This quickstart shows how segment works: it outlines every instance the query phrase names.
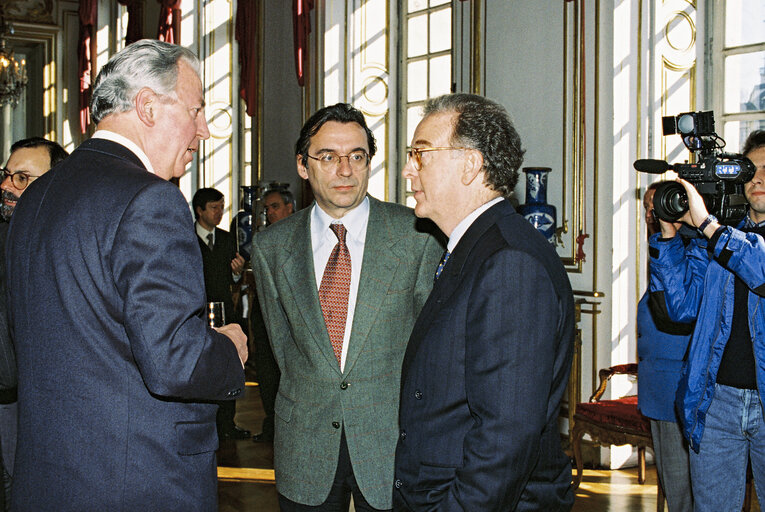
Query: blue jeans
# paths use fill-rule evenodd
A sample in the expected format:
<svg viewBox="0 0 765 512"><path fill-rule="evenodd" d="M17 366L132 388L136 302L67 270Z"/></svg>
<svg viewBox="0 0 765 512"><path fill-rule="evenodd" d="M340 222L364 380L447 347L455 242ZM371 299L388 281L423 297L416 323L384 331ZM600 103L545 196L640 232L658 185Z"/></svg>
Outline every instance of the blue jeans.
<svg viewBox="0 0 765 512"><path fill-rule="evenodd" d="M695 511L725 512L739 512L743 504L747 463L751 460L757 495L765 497L765 423L763 419L763 406L757 390L746 390L716 384L712 402L707 413L699 453L690 452L691 475L694 497Z"/></svg>

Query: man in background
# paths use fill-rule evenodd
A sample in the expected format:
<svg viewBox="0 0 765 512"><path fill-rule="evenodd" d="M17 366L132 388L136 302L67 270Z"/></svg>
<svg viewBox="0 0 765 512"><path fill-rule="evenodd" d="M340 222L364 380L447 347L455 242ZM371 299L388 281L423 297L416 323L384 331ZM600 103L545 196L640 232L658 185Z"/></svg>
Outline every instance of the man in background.
<svg viewBox="0 0 765 512"><path fill-rule="evenodd" d="M204 318L205 303L202 261L186 199L169 178L182 176L203 139L209 138L198 58L185 47L144 39L118 52L102 67L94 85L90 114L98 130L63 162L30 185L17 204L7 238L9 319L14 336L18 364L19 426L12 500L13 511L48 510L66 511L113 510L207 511L217 509L215 405L209 401L237 398L244 390L243 362L247 356L246 338L237 324L211 329Z"/></svg>
<svg viewBox="0 0 765 512"><path fill-rule="evenodd" d="M650 419L651 428L657 473L666 497L669 512L693 512L693 496L691 488L688 445L683 436L681 423L675 408L675 399L682 372L682 366L693 329L693 323L673 322L668 315L663 292L646 292L638 303L637 315L638 337L638 407L643 415ZM650 184L643 199L648 236L661 231L659 220L655 215L653 200L657 188L663 181ZM680 228L680 222L675 227Z"/></svg>
<svg viewBox="0 0 765 512"><path fill-rule="evenodd" d="M252 334L255 350L255 365L259 387L259 393L264 410L265 416L262 423L261 433L253 435L253 442L273 442L274 434L274 408L280 377L280 372L271 347L258 300L256 295L251 316ZM294 199L290 190L276 189L266 193L264 197L264 205L269 225L288 217L294 213Z"/></svg>
<svg viewBox="0 0 765 512"><path fill-rule="evenodd" d="M17 374L15 353L7 321L5 248L8 226L17 201L31 183L69 155L58 143L39 137L33 137L17 141L12 145L10 155L3 172L2 181L0 185L2 200L0 211L3 220L0 224L0 438L4 486L0 486L0 498L4 497L5 506L9 505L10 492L15 454L17 431Z"/></svg>
<svg viewBox="0 0 765 512"><path fill-rule="evenodd" d="M235 308L232 293L232 287L241 277L245 262L244 258L238 254L235 237L228 232L217 227L223 216L225 201L223 194L214 188L201 188L193 195L192 202L195 218L194 226L202 256L206 298L208 302L222 302L224 306L224 316L227 323L241 323L241 318ZM250 435L250 431L239 427L235 424L236 400L221 400L216 417L216 424L218 435L220 440L237 439L247 439Z"/></svg>
<svg viewBox="0 0 765 512"><path fill-rule="evenodd" d="M272 225L254 236L252 263L265 324L281 374L275 406L274 466L281 510L287 512L309 510L347 512L352 494L356 512L391 509L394 452L397 436L397 402L401 362L412 325L432 286L432 274L442 249L434 237L416 229L416 219L410 209L401 205L382 202L366 195L376 143L362 113L350 105L341 103L320 109L303 125L296 146L297 174L310 182L316 203Z"/></svg>
<svg viewBox="0 0 765 512"><path fill-rule="evenodd" d="M264 206L266 213L269 226L270 225L294 213L294 199L291 192L285 189L277 189L266 193L264 197Z"/></svg>
<svg viewBox="0 0 765 512"><path fill-rule="evenodd" d="M402 367L398 445L396 451L394 504L397 511L421 510L501 512L513 510L569 511L573 503L570 460L562 451L558 426L559 405L568 381L574 341L574 300L567 274L553 247L506 200L515 187L523 155L521 141L504 107L479 95L452 94L429 100L414 134L403 176L411 181L416 216L430 218L449 238L446 255L436 274L436 282L411 334Z"/></svg>

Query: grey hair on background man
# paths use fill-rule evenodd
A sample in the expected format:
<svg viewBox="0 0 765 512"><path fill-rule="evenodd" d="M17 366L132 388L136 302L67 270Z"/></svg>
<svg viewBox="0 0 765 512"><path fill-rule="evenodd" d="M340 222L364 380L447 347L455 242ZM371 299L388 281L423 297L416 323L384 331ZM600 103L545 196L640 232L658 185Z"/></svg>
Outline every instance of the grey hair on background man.
<svg viewBox="0 0 765 512"><path fill-rule="evenodd" d="M518 182L518 170L523 161L524 151L521 146L521 141L506 109L497 102L478 95L463 93L446 94L429 100L424 107L424 116L440 113L458 113L451 139L451 145L466 147L478 150L483 157L484 182L493 190L500 192L502 196L509 197Z"/></svg>
<svg viewBox="0 0 765 512"><path fill-rule="evenodd" d="M137 93L146 86L159 95L174 98L178 74L178 63L182 58L199 74L200 62L196 55L184 47L155 40L144 39L133 43L117 54L103 67L95 81L90 107L92 121L97 124L108 115L132 110L135 106L133 102Z"/></svg>

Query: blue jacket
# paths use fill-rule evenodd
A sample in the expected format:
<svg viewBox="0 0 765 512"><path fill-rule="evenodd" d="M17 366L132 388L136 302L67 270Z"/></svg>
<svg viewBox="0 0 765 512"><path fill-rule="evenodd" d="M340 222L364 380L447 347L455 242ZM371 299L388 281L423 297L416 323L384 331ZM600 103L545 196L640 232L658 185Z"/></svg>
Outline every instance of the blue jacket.
<svg viewBox="0 0 765 512"><path fill-rule="evenodd" d="M676 394L681 376L683 360L691 335L671 334L660 330L655 321L649 306L650 293L645 292L638 305L637 315L638 339L638 407L643 415L656 420L676 422L678 418L674 405Z"/></svg>
<svg viewBox="0 0 765 512"><path fill-rule="evenodd" d="M696 319L696 324L678 392L678 407L683 416L685 434L692 448L697 452L703 435L706 414L713 398L717 374L725 346L730 335L734 301L734 274L743 280L749 289L748 308L756 368L757 385L760 396L765 396L765 299L765 242L761 236L725 226L710 240L694 238L685 249L679 236L661 241L659 233L650 238L651 258L651 291L664 291L669 314L676 321L686 322Z"/></svg>

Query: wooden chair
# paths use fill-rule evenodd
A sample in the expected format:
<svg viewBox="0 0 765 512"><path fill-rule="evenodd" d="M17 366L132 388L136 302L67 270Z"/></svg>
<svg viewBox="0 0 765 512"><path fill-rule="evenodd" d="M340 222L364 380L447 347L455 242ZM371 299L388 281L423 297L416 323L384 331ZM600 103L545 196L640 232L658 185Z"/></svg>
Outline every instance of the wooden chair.
<svg viewBox="0 0 765 512"><path fill-rule="evenodd" d="M581 439L586 432L594 442L604 446L629 444L638 447L638 479L640 484L645 483L645 449L652 446L652 440L649 420L637 410L637 396L627 396L613 400L601 400L609 381L613 375L626 374L637 376L637 363L613 366L599 371L599 386L588 402L577 403L573 417L572 443L577 472L573 487L578 488L581 482L583 467L581 452ZM660 495L663 502L663 494L660 488Z"/></svg>

